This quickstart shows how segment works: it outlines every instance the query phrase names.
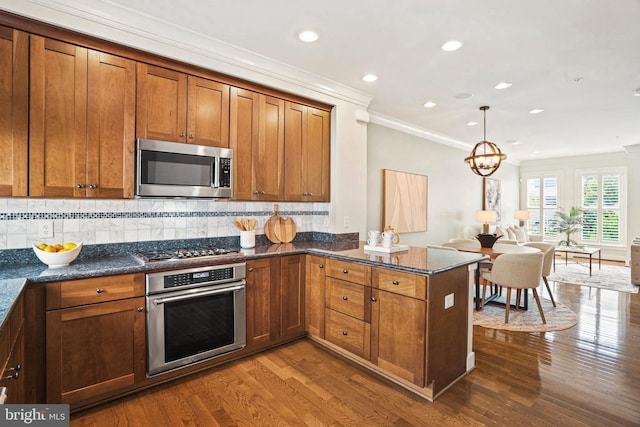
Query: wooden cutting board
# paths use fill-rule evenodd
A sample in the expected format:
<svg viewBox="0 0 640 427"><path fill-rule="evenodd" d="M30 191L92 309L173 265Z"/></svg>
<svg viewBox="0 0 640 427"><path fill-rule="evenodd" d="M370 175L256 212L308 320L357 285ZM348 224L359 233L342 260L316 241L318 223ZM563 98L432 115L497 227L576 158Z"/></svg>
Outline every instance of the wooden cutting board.
<svg viewBox="0 0 640 427"><path fill-rule="evenodd" d="M278 225L280 221L280 217L278 214L278 205L274 203L274 213L265 223L264 229L266 237L273 243L280 243L282 242L276 234L275 229L277 225Z"/></svg>
<svg viewBox="0 0 640 427"><path fill-rule="evenodd" d="M279 217L279 220L274 229L276 237L280 239L281 242L288 243L292 241L295 237L296 233L296 227L295 223L293 219L289 217Z"/></svg>

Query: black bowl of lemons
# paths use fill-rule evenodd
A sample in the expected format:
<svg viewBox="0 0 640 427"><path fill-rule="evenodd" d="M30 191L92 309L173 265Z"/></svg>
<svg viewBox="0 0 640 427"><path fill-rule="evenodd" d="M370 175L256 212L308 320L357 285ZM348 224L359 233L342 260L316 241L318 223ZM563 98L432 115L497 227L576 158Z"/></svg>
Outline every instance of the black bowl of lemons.
<svg viewBox="0 0 640 427"><path fill-rule="evenodd" d="M52 244L42 243L33 245L33 249L37 257L51 268L60 268L68 265L76 259L79 254L83 244L82 242L68 242L63 244Z"/></svg>

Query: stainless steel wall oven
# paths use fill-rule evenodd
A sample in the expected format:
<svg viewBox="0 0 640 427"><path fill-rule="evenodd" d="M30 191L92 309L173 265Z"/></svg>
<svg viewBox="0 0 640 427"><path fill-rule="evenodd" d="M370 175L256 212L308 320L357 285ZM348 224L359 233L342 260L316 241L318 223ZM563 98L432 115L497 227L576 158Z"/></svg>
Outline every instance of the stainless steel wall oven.
<svg viewBox="0 0 640 427"><path fill-rule="evenodd" d="M246 343L246 263L241 263L227 264L151 273L146 275L147 337L147 375L152 376L244 347Z"/></svg>

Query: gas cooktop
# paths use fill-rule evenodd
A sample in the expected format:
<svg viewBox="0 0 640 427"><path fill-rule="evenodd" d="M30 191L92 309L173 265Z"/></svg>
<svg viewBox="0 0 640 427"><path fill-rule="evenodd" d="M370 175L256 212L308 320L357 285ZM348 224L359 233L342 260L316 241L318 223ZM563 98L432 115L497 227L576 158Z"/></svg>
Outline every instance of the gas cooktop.
<svg viewBox="0 0 640 427"><path fill-rule="evenodd" d="M239 252L238 250L232 249L213 247L196 247L192 248L183 248L175 250L166 250L144 251L138 252L133 255L145 264L156 262L175 261L185 260L197 258L200 259L214 258L223 255L234 254Z"/></svg>

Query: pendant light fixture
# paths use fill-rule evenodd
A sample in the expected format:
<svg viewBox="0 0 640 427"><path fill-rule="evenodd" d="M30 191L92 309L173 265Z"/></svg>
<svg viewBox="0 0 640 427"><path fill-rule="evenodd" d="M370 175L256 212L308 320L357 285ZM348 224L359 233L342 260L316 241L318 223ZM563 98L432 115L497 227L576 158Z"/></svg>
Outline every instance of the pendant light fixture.
<svg viewBox="0 0 640 427"><path fill-rule="evenodd" d="M486 140L486 112L489 108L489 106L483 106L479 109L484 112L484 136L483 141L477 143L468 157L464 159L474 173L481 176L490 176L498 169L502 161L508 157L504 154L503 154L497 145Z"/></svg>

